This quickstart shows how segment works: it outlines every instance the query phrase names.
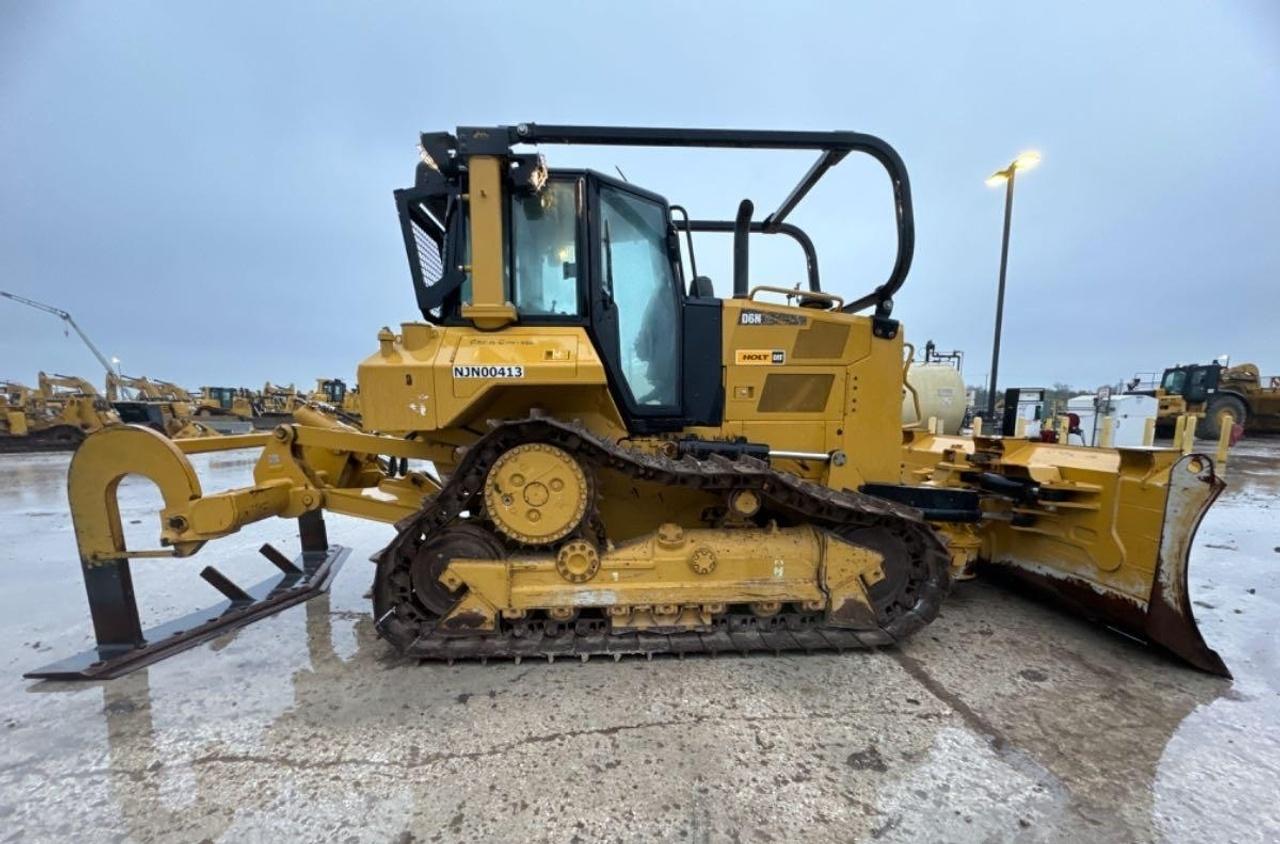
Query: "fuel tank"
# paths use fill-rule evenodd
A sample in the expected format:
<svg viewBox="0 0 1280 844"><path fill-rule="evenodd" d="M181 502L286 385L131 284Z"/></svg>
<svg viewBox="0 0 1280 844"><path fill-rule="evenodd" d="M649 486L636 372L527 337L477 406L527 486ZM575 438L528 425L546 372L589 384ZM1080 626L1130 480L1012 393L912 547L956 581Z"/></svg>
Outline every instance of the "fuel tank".
<svg viewBox="0 0 1280 844"><path fill-rule="evenodd" d="M938 433L950 435L958 434L966 411L966 388L961 373L951 365L943 363L912 363L907 370L906 377L908 389L904 389L902 408L902 422L909 425L919 422L925 427L931 417L941 421L942 427ZM917 415L917 400L920 409Z"/></svg>

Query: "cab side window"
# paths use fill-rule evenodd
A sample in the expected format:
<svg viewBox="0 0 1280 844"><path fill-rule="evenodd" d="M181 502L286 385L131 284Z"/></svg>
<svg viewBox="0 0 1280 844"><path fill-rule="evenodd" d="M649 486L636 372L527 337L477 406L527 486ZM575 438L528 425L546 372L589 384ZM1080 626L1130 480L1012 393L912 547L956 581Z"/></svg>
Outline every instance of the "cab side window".
<svg viewBox="0 0 1280 844"><path fill-rule="evenodd" d="M511 279L514 304L521 315L550 316L575 316L581 313L578 279L577 249L577 183L573 181L552 180L536 195L511 197L512 246Z"/></svg>
<svg viewBox="0 0 1280 844"><path fill-rule="evenodd" d="M578 180L552 180L536 195L510 197L509 248L504 248L505 291L522 316L579 316L582 312L577 265ZM464 208L458 225L454 250L457 264L465 268L471 261L470 222ZM460 289L459 303L466 304L472 301L470 273L466 273Z"/></svg>

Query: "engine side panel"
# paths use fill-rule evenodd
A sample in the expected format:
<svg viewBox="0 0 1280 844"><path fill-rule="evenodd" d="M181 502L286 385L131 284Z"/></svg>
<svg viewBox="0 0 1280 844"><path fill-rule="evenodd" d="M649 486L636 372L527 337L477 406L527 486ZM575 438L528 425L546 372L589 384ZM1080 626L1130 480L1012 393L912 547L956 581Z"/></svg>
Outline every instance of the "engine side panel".
<svg viewBox="0 0 1280 844"><path fill-rule="evenodd" d="M821 453L844 452L844 462L802 465L797 461L780 461L791 471L820 480L835 488L854 488L867 481L895 481L899 475L900 419L903 344L901 334L891 339L874 338L869 317L741 299L724 301L723 355L725 363L725 420L720 432L770 444L775 449Z"/></svg>

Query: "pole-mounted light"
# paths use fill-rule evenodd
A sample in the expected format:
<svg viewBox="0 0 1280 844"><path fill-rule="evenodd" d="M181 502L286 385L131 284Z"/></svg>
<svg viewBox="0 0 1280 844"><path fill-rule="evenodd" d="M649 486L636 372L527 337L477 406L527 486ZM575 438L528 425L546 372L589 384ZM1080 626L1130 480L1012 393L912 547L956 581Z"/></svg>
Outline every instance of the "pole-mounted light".
<svg viewBox="0 0 1280 844"><path fill-rule="evenodd" d="M1005 168L994 173L984 181L990 187L1006 186L1006 194L994 337L992 362L987 400L987 421L994 422L1005 287L1012 204L1015 180L1018 172L1032 169L1040 163L1041 155L1038 151L1030 150L1021 153Z"/></svg>

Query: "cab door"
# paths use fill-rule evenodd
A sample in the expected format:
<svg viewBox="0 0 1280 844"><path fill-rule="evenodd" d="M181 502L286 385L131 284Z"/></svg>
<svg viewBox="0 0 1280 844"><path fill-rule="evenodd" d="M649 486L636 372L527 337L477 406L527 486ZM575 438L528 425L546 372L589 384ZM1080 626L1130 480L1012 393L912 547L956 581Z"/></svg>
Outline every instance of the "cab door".
<svg viewBox="0 0 1280 844"><path fill-rule="evenodd" d="M590 332L608 372L613 392L630 430L640 433L683 428L682 400L682 355L684 293L678 280L668 204L662 197L595 173L589 174L589 242L593 280L590 299Z"/></svg>

